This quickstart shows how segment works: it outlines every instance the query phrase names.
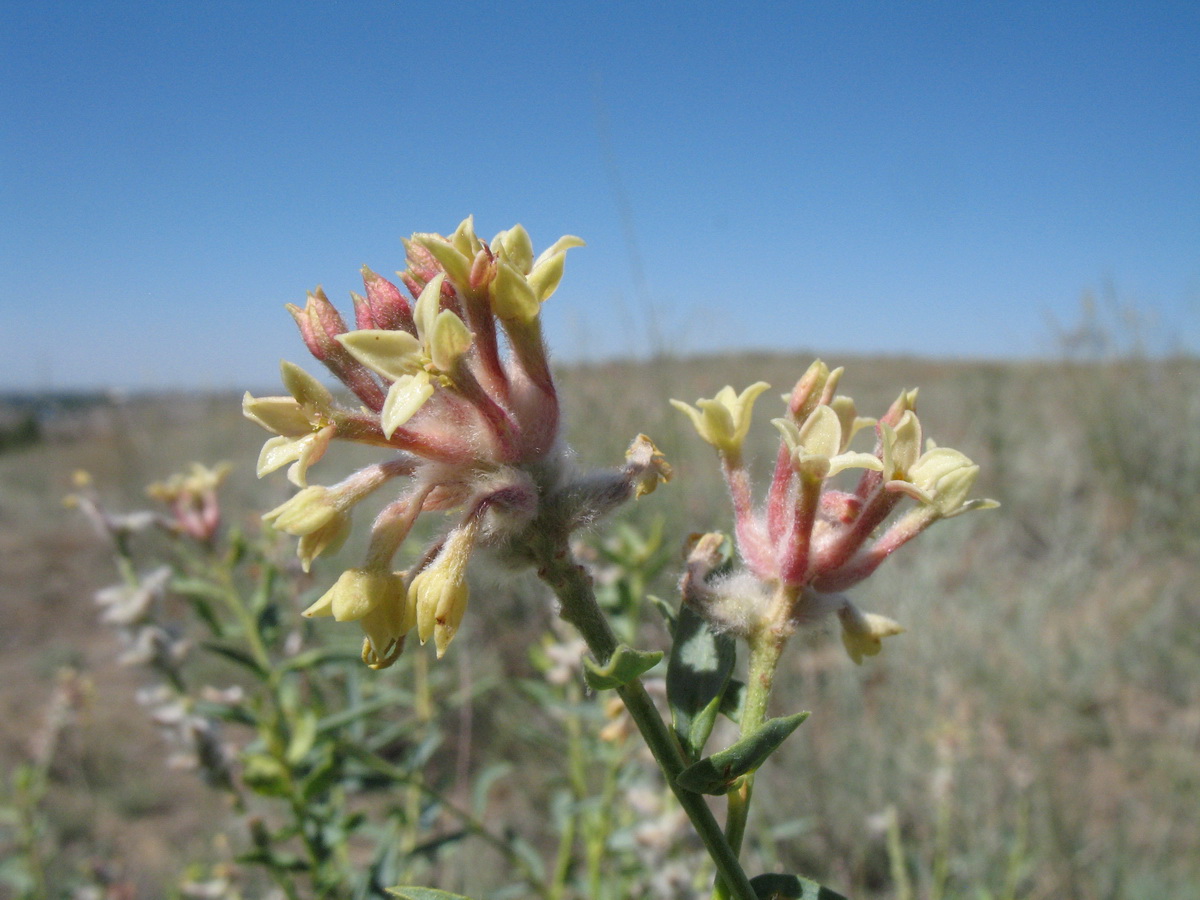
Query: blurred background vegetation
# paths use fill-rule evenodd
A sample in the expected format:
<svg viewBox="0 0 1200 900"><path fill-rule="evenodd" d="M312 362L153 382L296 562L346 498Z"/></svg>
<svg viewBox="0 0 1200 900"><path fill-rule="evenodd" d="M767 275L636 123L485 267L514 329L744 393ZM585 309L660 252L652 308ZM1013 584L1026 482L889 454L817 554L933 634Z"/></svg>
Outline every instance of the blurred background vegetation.
<svg viewBox="0 0 1200 900"><path fill-rule="evenodd" d="M812 709L812 717L760 774L749 869L805 870L853 898L1195 898L1200 887L1199 769L1200 721L1200 361L1192 357L1144 354L1140 343L1091 308L1080 328L1062 331L1063 358L1051 362L976 363L899 359L826 359L848 369L842 384L864 414L880 413L902 388L920 386L918 409L927 434L970 455L983 468L977 495L999 498L1003 509L942 524L894 559L854 597L910 629L859 669L848 661L835 635L817 632L786 658L775 713ZM59 671L68 666L93 685L57 738L44 807L58 870L107 869L140 897L163 897L185 861L219 856L231 811L192 774L166 768L167 748L133 697L145 676L117 665L115 637L98 624L92 592L116 579L108 554L80 516L60 506L74 469L87 469L114 510L147 507L143 486L197 461L235 463L223 495L226 521L248 527L289 493L283 477L254 480L254 462L264 434L240 416L237 396L7 398L0 416L0 771L36 755ZM727 503L710 450L665 400L708 396L725 383L771 382L747 446L759 472L768 472L778 437L767 423L771 394L787 392L811 356L732 355L565 367L560 373L569 440L587 464L616 464L634 433L649 433L673 463L678 480L639 504L626 518L645 530L661 519L674 553L689 532L730 528ZM476 589L462 633L443 662L442 689L469 699L447 708L460 724L458 756L441 774L452 788L464 762L475 772L502 758L514 771L492 810L543 854L553 854L553 830L545 812L557 776L542 759L557 722L507 683L535 675L528 642L545 631L553 613L541 587L486 581ZM296 613L363 549L351 543L337 559L319 562L296 598ZM361 458L360 449L344 446L319 465L313 476L326 484ZM672 562L650 589L671 598L678 567ZM470 685L494 684L479 701Z"/></svg>

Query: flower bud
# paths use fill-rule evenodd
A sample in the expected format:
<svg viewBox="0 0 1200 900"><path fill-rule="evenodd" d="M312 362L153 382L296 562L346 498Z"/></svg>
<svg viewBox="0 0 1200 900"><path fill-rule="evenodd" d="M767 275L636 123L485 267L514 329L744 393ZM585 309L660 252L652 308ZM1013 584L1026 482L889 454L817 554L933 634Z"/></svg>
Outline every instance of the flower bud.
<svg viewBox="0 0 1200 900"><path fill-rule="evenodd" d="M298 551L304 570L308 571L314 558L325 551L336 552L344 543L350 532L350 518L329 488L315 485L304 489L280 506L263 515L263 519L278 529L301 538Z"/></svg>
<svg viewBox="0 0 1200 900"><path fill-rule="evenodd" d="M416 626L421 644L434 636L438 658L442 656L458 629L464 616L469 596L469 590L466 580L466 569L476 530L474 523L455 530L447 538L437 557L413 578L408 591L409 601L415 608Z"/></svg>
<svg viewBox="0 0 1200 900"><path fill-rule="evenodd" d="M813 362L797 382L789 396L785 398L792 417L798 422L804 421L816 407L819 402L830 374L827 364L818 359Z"/></svg>
<svg viewBox="0 0 1200 900"><path fill-rule="evenodd" d="M465 256L469 259L475 257L482 247L482 243L475 233L473 215L469 215L459 224L449 241Z"/></svg>
<svg viewBox="0 0 1200 900"><path fill-rule="evenodd" d="M396 286L364 265L361 270L366 296L364 304L369 313L370 325L360 320L356 323L359 329L370 328L389 330L401 330L415 334L412 311L408 302ZM356 314L361 307L356 299Z"/></svg>
<svg viewBox="0 0 1200 900"><path fill-rule="evenodd" d="M531 270L533 262L533 248L529 233L519 223L511 228L496 235L491 244L493 249L518 272L527 276Z"/></svg>

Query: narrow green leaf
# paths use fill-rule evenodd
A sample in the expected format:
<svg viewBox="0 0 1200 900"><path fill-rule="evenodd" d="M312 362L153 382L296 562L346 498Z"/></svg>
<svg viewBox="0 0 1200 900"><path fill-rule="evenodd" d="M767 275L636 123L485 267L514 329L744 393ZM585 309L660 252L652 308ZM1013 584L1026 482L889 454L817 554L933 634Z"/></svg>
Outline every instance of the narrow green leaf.
<svg viewBox="0 0 1200 900"><path fill-rule="evenodd" d="M470 836L469 832L465 829L460 829L455 831L439 835L423 842L412 848L410 856L424 856L432 859L435 853L443 847L452 845Z"/></svg>
<svg viewBox="0 0 1200 900"><path fill-rule="evenodd" d="M471 900L461 895L430 888L398 886L385 889L387 893L404 900Z"/></svg>
<svg viewBox="0 0 1200 900"><path fill-rule="evenodd" d="M738 679L731 678L728 683L723 694L719 711L736 724L740 724L742 712L744 708L746 695L746 683Z"/></svg>
<svg viewBox="0 0 1200 900"><path fill-rule="evenodd" d="M260 614L269 604L279 573L275 566L268 564L264 568L258 584L251 598L249 607L252 612Z"/></svg>
<svg viewBox="0 0 1200 900"><path fill-rule="evenodd" d="M304 872L309 870L310 866L306 860L292 854L279 854L260 848L235 856L235 861L244 865L260 865L274 872Z"/></svg>
<svg viewBox="0 0 1200 900"><path fill-rule="evenodd" d="M318 723L318 733L325 734L338 731L357 721L374 715L382 710L404 709L411 701L411 693L399 691L387 691L359 704L324 717Z"/></svg>
<svg viewBox="0 0 1200 900"><path fill-rule="evenodd" d="M317 716L310 708L301 712L294 723L287 750L285 755L288 762L295 766L306 757L314 745L317 735Z"/></svg>
<svg viewBox="0 0 1200 900"><path fill-rule="evenodd" d="M188 598L199 598L223 604L226 598L225 590L213 583L199 578L183 578L177 577L170 580L170 591Z"/></svg>
<svg viewBox="0 0 1200 900"><path fill-rule="evenodd" d="M640 651L620 643L606 665L600 666L590 658L584 658L585 679L591 688L598 691L622 687L654 667L663 657L663 651Z"/></svg>
<svg viewBox="0 0 1200 900"><path fill-rule="evenodd" d="M278 760L264 754L254 754L244 758L243 780L254 792L264 796L285 797L290 794L288 769Z"/></svg>
<svg viewBox="0 0 1200 900"><path fill-rule="evenodd" d="M754 889L758 900L847 900L844 896L809 879L794 875L769 873L757 876L749 881Z"/></svg>
<svg viewBox="0 0 1200 900"><path fill-rule="evenodd" d="M472 809L476 817L482 819L486 810L488 795L492 786L498 781L508 776L514 768L511 763L506 761L491 764L475 777L472 789Z"/></svg>
<svg viewBox="0 0 1200 900"><path fill-rule="evenodd" d="M692 761L698 760L711 732L736 659L736 647L732 637L714 632L703 618L689 607L680 608L674 632L674 641L666 677L668 703L671 710L673 727L683 749Z"/></svg>
<svg viewBox="0 0 1200 900"><path fill-rule="evenodd" d="M663 618L667 626L669 634L673 636L675 632L677 623L677 614L675 608L665 600L655 595L648 595L647 598L651 604L659 613Z"/></svg>
<svg viewBox="0 0 1200 900"><path fill-rule="evenodd" d="M300 786L302 796L306 802L310 802L323 796L337 783L341 770L337 756L330 749L326 748L318 763L305 777Z"/></svg>
<svg viewBox="0 0 1200 900"><path fill-rule="evenodd" d="M261 679L266 680L270 674L246 651L239 647L224 642L208 641L201 644L204 649L224 657L248 669Z"/></svg>
<svg viewBox="0 0 1200 900"><path fill-rule="evenodd" d="M757 769L808 716L808 711L790 716L770 719L752 733L742 738L729 747L690 766L678 775L677 782L683 788L698 793L717 795L727 793L739 777Z"/></svg>
<svg viewBox="0 0 1200 900"><path fill-rule="evenodd" d="M508 834L508 842L517 855L525 862L528 871L536 881L544 882L546 875L544 863L540 854L524 838L514 834Z"/></svg>
<svg viewBox="0 0 1200 900"><path fill-rule="evenodd" d="M258 724L259 716L244 704L238 703L232 704L199 700L194 704L194 711L200 715L243 725L254 726Z"/></svg>
<svg viewBox="0 0 1200 900"><path fill-rule="evenodd" d="M279 670L284 671L301 671L313 668L329 663L353 663L361 665L361 655L359 651L353 651L336 648L314 648L297 654L279 663Z"/></svg>

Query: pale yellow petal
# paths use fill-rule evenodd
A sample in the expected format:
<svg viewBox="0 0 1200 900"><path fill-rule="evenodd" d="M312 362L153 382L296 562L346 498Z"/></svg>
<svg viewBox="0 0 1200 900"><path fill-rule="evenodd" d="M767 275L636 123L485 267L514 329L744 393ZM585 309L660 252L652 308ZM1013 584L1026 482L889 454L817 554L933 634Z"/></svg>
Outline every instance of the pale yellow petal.
<svg viewBox="0 0 1200 900"><path fill-rule="evenodd" d="M391 381L420 370L423 360L423 354L420 341L409 333L396 330L364 329L339 335L337 339L357 361Z"/></svg>
<svg viewBox="0 0 1200 900"><path fill-rule="evenodd" d="M427 372L422 371L412 375L406 375L396 380L389 390L381 414L381 423L385 437L390 438L396 429L408 422L412 417L435 392Z"/></svg>

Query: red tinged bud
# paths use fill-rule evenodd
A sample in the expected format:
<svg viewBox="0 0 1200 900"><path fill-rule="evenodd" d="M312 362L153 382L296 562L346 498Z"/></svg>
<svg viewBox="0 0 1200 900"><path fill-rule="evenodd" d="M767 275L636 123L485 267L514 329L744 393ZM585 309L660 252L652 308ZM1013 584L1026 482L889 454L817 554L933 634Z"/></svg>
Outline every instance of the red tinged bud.
<svg viewBox="0 0 1200 900"><path fill-rule="evenodd" d="M389 330L403 330L415 335L415 328L411 306L397 286L363 265L361 270L366 294L365 304L369 308L371 325L359 324L359 328L375 328ZM356 316L360 305L356 300Z"/></svg>
<svg viewBox="0 0 1200 900"><path fill-rule="evenodd" d="M316 291L309 294L307 302L303 309L289 303L287 308L295 320L306 345L314 357L320 361L364 403L373 410L382 409L385 393L369 370L352 357L336 337L348 331L345 322L319 286Z"/></svg>
<svg viewBox="0 0 1200 900"><path fill-rule="evenodd" d="M470 288L474 291L483 291L495 275L494 256L485 245L476 255L473 261L469 276Z"/></svg>

